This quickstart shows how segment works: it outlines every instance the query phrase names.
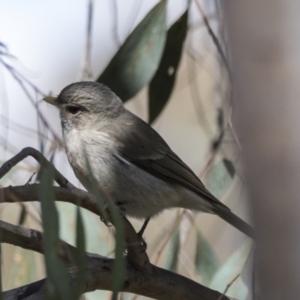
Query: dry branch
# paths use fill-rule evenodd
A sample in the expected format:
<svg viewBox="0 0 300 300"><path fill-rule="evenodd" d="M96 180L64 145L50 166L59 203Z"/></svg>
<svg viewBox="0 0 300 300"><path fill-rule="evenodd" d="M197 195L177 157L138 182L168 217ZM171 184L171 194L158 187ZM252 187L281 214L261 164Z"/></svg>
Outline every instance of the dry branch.
<svg viewBox="0 0 300 300"><path fill-rule="evenodd" d="M157 299L168 299L215 300L219 298L221 294L189 279L175 273L162 269L151 264L147 254L143 249L139 239L131 223L124 216L123 221L125 230L126 248L127 248L125 276L123 286L121 291L138 294ZM18 154L1 166L0 171L0 178L9 172L11 168L27 156L31 156L44 165L46 164L52 168L54 172L54 178L61 187L54 187L55 197L58 201L68 202L82 207L100 216L101 212L94 196L82 190L76 188L45 159L37 150L30 148L25 148ZM85 280L85 293L99 289L104 290L112 290L114 278L113 277L113 270L114 260L96 254L86 253L87 257L87 262ZM15 245L27 249L41 253L43 253L43 234L37 230L29 229L0 221L1 235L1 242ZM0 203L16 202L16 198L19 202L38 201L38 184L28 185L21 186L9 187L0 189ZM14 299L43 299L46 294L46 281L42 280L3 293L3 298L7 300ZM67 243L61 241L65 259L69 266L74 265L74 258L75 248ZM71 284L75 282L77 274L77 268L69 267L68 272Z"/></svg>
<svg viewBox="0 0 300 300"><path fill-rule="evenodd" d="M220 293L209 289L193 281L175 273L159 268L147 262L142 269L136 269L127 259L126 274L122 291L127 292L134 293L157 299L196 299L211 300L220 297ZM89 292L98 289L107 290L111 290L113 281L112 274L114 260L95 254L87 253L87 267L85 287L85 292ZM42 243L43 234L38 231L14 225L1 221L0 226L2 233L1 242L15 245L20 247L38 252L43 254ZM3 293L4 299L15 299L26 296L26 299L42 299L45 295L45 281L43 280L24 286ZM74 247L62 241L64 248L68 253L69 261L74 262L73 258L75 251ZM70 282L74 282L76 278L76 269L69 268Z"/></svg>

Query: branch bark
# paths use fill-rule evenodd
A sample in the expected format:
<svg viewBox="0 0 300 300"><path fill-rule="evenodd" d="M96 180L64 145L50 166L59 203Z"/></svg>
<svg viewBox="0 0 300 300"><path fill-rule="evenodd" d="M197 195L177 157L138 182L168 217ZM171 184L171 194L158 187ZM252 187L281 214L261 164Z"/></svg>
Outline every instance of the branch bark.
<svg viewBox="0 0 300 300"><path fill-rule="evenodd" d="M211 300L220 298L221 294L182 276L155 266L149 263L144 269L137 269L128 261L126 268L126 274L122 291L138 294L157 299L170 299L179 300L184 299ZM87 266L85 288L85 292L93 291L97 289L106 290L111 290L113 280L112 273L114 260L95 254L87 253ZM1 221L0 226L2 232L1 243L8 243L41 253L43 253L42 244L43 234L39 231L14 225ZM29 299L43 299L46 292L46 283L44 279L3 293L4 300L18 299L18 297ZM74 262L73 258L75 251L74 247L64 242L62 242L69 253L70 262ZM76 271L70 267L69 277L71 282L74 282L76 278ZM229 298L223 297L224 300Z"/></svg>
<svg viewBox="0 0 300 300"><path fill-rule="evenodd" d="M162 269L151 264L147 254L144 250L136 233L133 227L127 218L123 217L123 223L125 231L126 247L127 250L125 276L122 291L138 294L157 299L168 299L215 300L219 298L221 294L191 280L175 273ZM94 196L82 190L76 188L39 152L32 148L26 148L1 166L0 171L0 178L9 172L11 168L27 156L32 156L43 165L52 168L55 180L61 187L53 187L57 201L69 202L82 207L100 216L101 212L97 202ZM113 268L114 260L96 254L86 253L87 261L85 280L85 292L93 291L97 289L106 290L112 290L114 281L113 274ZM1 237L1 243L8 243L41 253L43 253L43 234L37 230L29 229L0 221ZM19 202L38 201L38 184L2 188L0 191L0 203L21 201ZM33 300L44 299L46 292L46 280L42 280L31 284L8 291L3 293L3 299L15 299L24 298ZM75 260L74 258L75 248L67 243L61 241L65 259L69 266L74 264ZM69 268L68 276L69 274L71 284L75 282L76 276L77 268Z"/></svg>

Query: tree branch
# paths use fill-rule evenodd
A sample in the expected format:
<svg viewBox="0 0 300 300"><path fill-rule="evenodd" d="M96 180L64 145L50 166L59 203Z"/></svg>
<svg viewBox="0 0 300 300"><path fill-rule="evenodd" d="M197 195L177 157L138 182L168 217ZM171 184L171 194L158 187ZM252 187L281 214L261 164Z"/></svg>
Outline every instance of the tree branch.
<svg viewBox="0 0 300 300"><path fill-rule="evenodd" d="M53 187L57 198L65 202L69 202L82 207L100 216L101 218L101 211L95 198L93 195L74 187L40 152L33 148L27 147L5 163L0 168L0 179L11 170L11 168L25 158L30 156L37 160L42 165L52 169L54 174L54 180L62 187ZM144 267L149 263L149 259L145 252L135 231L130 222L124 217L123 219L125 230L126 243L127 243L128 258L133 265L137 268ZM16 202L16 198L21 202L34 201L38 201L38 184L30 185L15 187L9 187L0 190L0 202Z"/></svg>
<svg viewBox="0 0 300 300"><path fill-rule="evenodd" d="M215 300L222 295L218 292L214 291L178 274L159 268L151 264L131 223L124 217L122 219L124 225L127 251L124 284L121 291L133 293L157 299L166 299L182 300L180 299ZM76 188L60 173L52 165L43 155L33 148L25 148L21 152L1 166L0 171L0 178L10 171L10 169L24 158L28 156L32 156L44 166L51 167L54 172L54 178L61 187L53 187L56 200L72 203L80 206L100 216L101 212L95 196L84 191ZM99 289L104 290L112 290L114 281L113 272L114 260L96 254L86 253L87 257L87 262L85 278L85 293ZM8 243L41 253L43 253L43 234L37 230L29 229L0 221L1 235L1 242ZM8 187L0 189L0 203L21 201L19 202L38 201L38 184L24 186ZM8 291L3 293L3 298L7 300L24 298L32 300L44 299L46 292L46 286L45 279L31 284ZM76 249L72 246L62 241L61 241L65 259L69 266L74 266L75 261L74 257ZM77 267L68 269L71 284L76 283Z"/></svg>
<svg viewBox="0 0 300 300"><path fill-rule="evenodd" d="M36 252L41 253L43 254L42 245L42 233L36 230L30 229L25 228L25 227L13 225L9 223L2 221L0 221L1 235L1 242L10 244L17 245L25 249L32 250Z"/></svg>
<svg viewBox="0 0 300 300"><path fill-rule="evenodd" d="M137 269L128 262L126 269L124 284L122 291L127 292L134 293L157 299L197 299L202 300L218 299L222 294L211 290L195 282L177 274L157 267L151 264L141 270ZM86 275L85 292L89 292L98 289L111 290L113 281L112 274L114 260L95 254L87 253L87 268ZM42 246L42 242L43 234L38 231L14 225L1 221L0 226L2 232L1 243L8 243L41 253L43 253ZM41 299L45 294L45 281L43 280L31 284L8 291L3 293L4 299L15 299L20 296L25 297L31 297L25 299ZM70 261L74 261L75 248L67 243L62 242L70 254ZM71 268L69 272L71 282L75 282L76 276L76 271Z"/></svg>
<svg viewBox="0 0 300 300"><path fill-rule="evenodd" d="M12 158L3 164L0 169L0 179L10 171L12 167L13 167L17 164L22 160L29 156L33 157L34 159L42 165L45 165L52 169L54 173L54 179L60 186L65 187L70 189L75 188L54 166L37 150L33 148L29 147L25 148L20 152Z"/></svg>
<svg viewBox="0 0 300 300"><path fill-rule="evenodd" d="M101 217L101 211L96 201L95 196L91 194L79 189L74 187L70 189L61 187L53 187L56 199L60 201L72 203L88 210L96 214ZM149 263L149 259L141 244L139 239L133 227L127 218L123 217L124 226L125 230L125 234L128 254L128 259L132 265L133 265L137 268L145 268ZM8 187L0 189L0 203L15 203L17 200L21 202L25 202L38 201L38 184L34 184L30 185L18 186L12 187Z"/></svg>

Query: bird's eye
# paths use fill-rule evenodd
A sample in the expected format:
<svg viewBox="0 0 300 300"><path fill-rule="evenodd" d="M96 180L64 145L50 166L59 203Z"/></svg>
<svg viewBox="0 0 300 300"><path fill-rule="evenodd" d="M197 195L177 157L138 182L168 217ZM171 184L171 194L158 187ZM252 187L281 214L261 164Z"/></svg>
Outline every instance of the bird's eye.
<svg viewBox="0 0 300 300"><path fill-rule="evenodd" d="M66 108L68 112L69 112L73 115L74 115L78 114L81 110L81 108L76 106L69 106Z"/></svg>

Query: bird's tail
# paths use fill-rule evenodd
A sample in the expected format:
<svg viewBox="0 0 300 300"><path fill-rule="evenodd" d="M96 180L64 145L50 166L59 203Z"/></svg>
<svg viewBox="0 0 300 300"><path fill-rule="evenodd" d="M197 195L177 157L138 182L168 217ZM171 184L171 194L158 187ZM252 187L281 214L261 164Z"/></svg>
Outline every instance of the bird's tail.
<svg viewBox="0 0 300 300"><path fill-rule="evenodd" d="M223 219L224 220L239 230L251 238L254 239L254 229L248 224L233 213L228 209L221 206L216 205L213 212Z"/></svg>

